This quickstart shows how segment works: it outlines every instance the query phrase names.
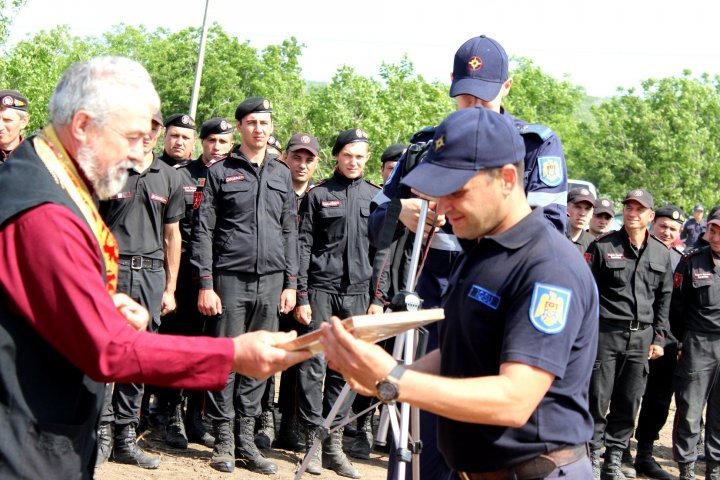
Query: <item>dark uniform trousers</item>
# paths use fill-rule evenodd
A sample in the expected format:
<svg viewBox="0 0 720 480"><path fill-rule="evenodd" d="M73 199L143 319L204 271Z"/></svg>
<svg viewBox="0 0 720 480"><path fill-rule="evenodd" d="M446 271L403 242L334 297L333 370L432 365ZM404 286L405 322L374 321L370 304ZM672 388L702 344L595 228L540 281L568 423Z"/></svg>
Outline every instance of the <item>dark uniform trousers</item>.
<svg viewBox="0 0 720 480"><path fill-rule="evenodd" d="M682 355L678 363L675 376L675 389L676 413L673 434L673 457L678 462L694 462L697 458L696 446L699 440L703 409L707 401L706 417L705 452L707 459L720 461L720 390L717 384L717 379L720 372L720 334L696 332L689 330L682 344Z"/></svg>
<svg viewBox="0 0 720 480"><path fill-rule="evenodd" d="M242 273L218 272L214 277L214 288L222 302L223 312L215 320L209 316L205 323L205 331L207 335L215 337L234 337L243 333L261 330L278 331L278 319L279 301L283 286L284 272L279 272L261 275ZM230 421L234 419L236 414L243 417L258 417L261 412L260 400L263 394L266 382L231 373L223 390L219 392L208 392L206 399L206 414L212 420Z"/></svg>
<svg viewBox="0 0 720 480"><path fill-rule="evenodd" d="M299 388L298 377L299 365L294 365L283 371L280 380L278 400L278 407L282 416L286 421L289 419L297 419L299 415L297 401L297 397ZM285 332L296 331L300 334L298 328L300 324L295 319L292 311L288 314L281 314L279 321L279 330ZM266 393L262 401L263 410L268 409L270 403L268 390L272 389L271 391L274 396L274 376L268 379L268 387L266 387Z"/></svg>
<svg viewBox="0 0 720 480"><path fill-rule="evenodd" d="M599 337L597 357L593 369L590 386L590 399L589 410L595 420L595 429L591 443L592 449L600 449L603 445L603 432L606 447L624 449L627 445L634 428L634 420L637 415L644 390L649 369L647 356L654 337L654 331L651 324L640 324L640 329L631 331L629 327L608 324L601 318L599 324ZM612 411L607 415L608 409L612 402Z"/></svg>
<svg viewBox="0 0 720 480"><path fill-rule="evenodd" d="M160 316L162 297L165 288L166 280L165 272L162 261L156 259L153 263L153 267L134 269L129 265L123 265L123 258L119 266L117 292L126 294L149 310L152 320L148 328L152 332L157 333L160 323ZM129 383L131 384L115 384L112 396L108 393L113 389L112 384L107 384L104 405L101 417L101 422L110 422L114 420L117 425L137 424L139 420L139 413L144 391L144 384Z"/></svg>
<svg viewBox="0 0 720 480"><path fill-rule="evenodd" d="M649 373L644 395L642 401L636 429L635 436L639 446L649 446L659 438L659 434L667 419L674 392L674 378L677 361L677 344L673 342L665 346L663 356L657 359L649 361Z"/></svg>
<svg viewBox="0 0 720 480"><path fill-rule="evenodd" d="M304 424L320 426L337 400L345 382L341 374L328 367L323 355L317 355L299 365L298 372L298 402L300 419ZM298 334L302 334L319 329L322 322L327 321L334 315L342 319L355 315L365 314L369 305L369 293L359 294L343 294L331 293L310 288L308 292L310 305L312 310L312 320L309 326L300 326ZM338 426L348 413L356 393L352 391L346 399L332 423L332 427ZM325 379L323 396L323 376Z"/></svg>

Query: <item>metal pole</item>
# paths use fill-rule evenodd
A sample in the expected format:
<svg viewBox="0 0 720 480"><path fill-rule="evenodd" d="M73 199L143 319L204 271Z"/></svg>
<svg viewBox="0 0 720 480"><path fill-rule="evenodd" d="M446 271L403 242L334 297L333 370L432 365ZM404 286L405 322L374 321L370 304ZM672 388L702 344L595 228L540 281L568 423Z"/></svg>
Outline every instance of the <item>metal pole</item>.
<svg viewBox="0 0 720 480"><path fill-rule="evenodd" d="M205 48L207 36L208 27L207 23L209 6L210 0L206 0L203 23L202 33L200 42L200 46L196 68L193 88L189 111L192 118L195 118L196 114L199 92L200 85L204 63Z"/></svg>

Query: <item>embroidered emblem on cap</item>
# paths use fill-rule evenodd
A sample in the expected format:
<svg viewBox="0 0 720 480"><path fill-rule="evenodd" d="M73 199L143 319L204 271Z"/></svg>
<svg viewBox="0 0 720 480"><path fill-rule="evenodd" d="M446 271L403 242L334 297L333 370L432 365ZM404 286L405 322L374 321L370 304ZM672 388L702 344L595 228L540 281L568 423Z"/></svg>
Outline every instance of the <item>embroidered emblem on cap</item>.
<svg viewBox="0 0 720 480"><path fill-rule="evenodd" d="M567 289L552 285L540 283L535 283L529 310L530 321L537 330L543 333L550 334L556 334L561 332L564 328L567 322L572 292Z"/></svg>
<svg viewBox="0 0 720 480"><path fill-rule="evenodd" d="M472 56L468 62L468 66L471 71L475 71L480 70L483 66L483 62L482 60L479 56L475 55L473 56Z"/></svg>
<svg viewBox="0 0 720 480"><path fill-rule="evenodd" d="M367 138L367 134L361 129L356 129L356 136L360 138Z"/></svg>
<svg viewBox="0 0 720 480"><path fill-rule="evenodd" d="M8 106L14 105L14 101L13 97L9 96L6 96L2 98L2 104Z"/></svg>
<svg viewBox="0 0 720 480"><path fill-rule="evenodd" d="M445 135L443 134L436 140L435 141L433 147L435 152L436 151L437 152L444 148L445 144Z"/></svg>
<svg viewBox="0 0 720 480"><path fill-rule="evenodd" d="M581 188L580 194L583 195L588 195L590 194L589 190L583 188L582 190Z"/></svg>
<svg viewBox="0 0 720 480"><path fill-rule="evenodd" d="M229 128L229 124L224 120L223 119L220 123L220 129L223 130L223 131L228 129Z"/></svg>
<svg viewBox="0 0 720 480"><path fill-rule="evenodd" d="M641 197L643 195L643 191L639 189L631 192L631 196L637 197Z"/></svg>
<svg viewBox="0 0 720 480"><path fill-rule="evenodd" d="M306 144L310 143L310 137L306 135L303 135L300 140L301 140L302 143Z"/></svg>
<svg viewBox="0 0 720 480"><path fill-rule="evenodd" d="M561 161L559 156L545 156L543 157L538 157L539 172L540 180L548 186L551 187L555 187L561 184L564 178L564 176L561 165Z"/></svg>
<svg viewBox="0 0 720 480"><path fill-rule="evenodd" d="M181 123L185 125L186 125L190 124L190 117L187 115L183 115L181 118Z"/></svg>
<svg viewBox="0 0 720 480"><path fill-rule="evenodd" d="M679 217L680 216L678 212L677 211L673 211L672 214L672 218L677 220Z"/></svg>
<svg viewBox="0 0 720 480"><path fill-rule="evenodd" d="M601 203L601 205L606 207L610 206L610 202L607 200L602 200Z"/></svg>
<svg viewBox="0 0 720 480"><path fill-rule="evenodd" d="M496 311L499 306L501 298L496 294L485 289L477 285L472 285L472 286L468 295L471 298L485 305Z"/></svg>
<svg viewBox="0 0 720 480"><path fill-rule="evenodd" d="M263 108L265 109L269 109L271 105L269 101L270 100L265 99L263 102Z"/></svg>

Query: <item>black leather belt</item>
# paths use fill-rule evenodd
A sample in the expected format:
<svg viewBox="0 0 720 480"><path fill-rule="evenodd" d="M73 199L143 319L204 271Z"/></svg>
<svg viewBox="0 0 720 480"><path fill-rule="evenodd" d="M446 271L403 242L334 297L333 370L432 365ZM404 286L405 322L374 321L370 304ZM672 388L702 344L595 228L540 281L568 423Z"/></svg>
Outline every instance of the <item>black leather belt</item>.
<svg viewBox="0 0 720 480"><path fill-rule="evenodd" d="M631 331L640 331L650 327L653 324L640 322L636 320L629 321L619 320L601 319L602 322L606 324L623 328L627 329Z"/></svg>
<svg viewBox="0 0 720 480"><path fill-rule="evenodd" d="M124 266L130 266L134 270L139 270L144 268L149 269L159 269L164 267L164 261L141 256L120 256L118 263Z"/></svg>
<svg viewBox="0 0 720 480"><path fill-rule="evenodd" d="M544 479L557 468L573 463L587 456L587 446L586 444L564 447L523 462L513 467L509 468L486 472L458 472L459 477L463 480L537 480Z"/></svg>

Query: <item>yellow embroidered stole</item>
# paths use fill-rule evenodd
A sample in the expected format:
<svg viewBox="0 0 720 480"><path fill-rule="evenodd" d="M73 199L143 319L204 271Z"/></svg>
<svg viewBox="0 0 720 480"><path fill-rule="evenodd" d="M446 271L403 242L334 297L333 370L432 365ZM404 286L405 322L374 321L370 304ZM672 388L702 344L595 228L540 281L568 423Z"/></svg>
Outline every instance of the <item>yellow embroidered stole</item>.
<svg viewBox="0 0 720 480"><path fill-rule="evenodd" d="M100 247L105 266L107 291L111 294L115 293L117 286L119 248L115 239L110 230L105 224L98 211L86 184L80 176L74 164L59 140L52 126L48 125L33 139L33 144L37 153L56 182L70 197L81 212L92 231Z"/></svg>

